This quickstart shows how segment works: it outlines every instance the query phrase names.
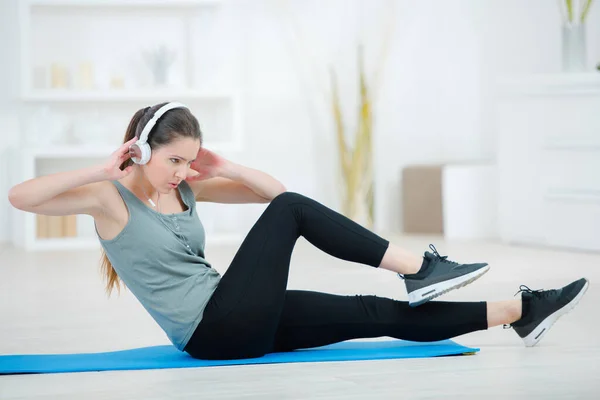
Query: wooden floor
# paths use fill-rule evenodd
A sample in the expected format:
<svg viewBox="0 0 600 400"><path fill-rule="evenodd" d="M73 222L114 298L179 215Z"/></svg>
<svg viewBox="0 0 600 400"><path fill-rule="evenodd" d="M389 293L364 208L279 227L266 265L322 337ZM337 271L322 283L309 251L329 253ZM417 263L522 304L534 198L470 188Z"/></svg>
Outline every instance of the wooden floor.
<svg viewBox="0 0 600 400"><path fill-rule="evenodd" d="M299 399L442 398L478 399L487 398L518 399L600 399L600 289L600 254L513 247L487 242L448 242L438 238L416 237L391 237L392 241L420 254L432 243L453 261L488 261L492 267L489 273L473 284L444 296L439 300L497 300L511 298L523 283L534 289L558 287L584 275L591 280L590 288L578 307L558 321L536 348L527 348L513 331L500 328L470 334L454 339L460 343L482 349L474 356L358 362L286 364L136 371L0 376L0 399L147 399ZM98 269L99 251L73 252L28 253L5 246L0 249L0 354L63 353L106 351L169 343L167 338L128 291L107 300ZM319 251L301 238L293 255L289 288L317 290L343 294L372 294L406 300L404 284L392 273L337 260ZM235 251L233 247L207 248L207 257L220 272L224 272Z"/></svg>

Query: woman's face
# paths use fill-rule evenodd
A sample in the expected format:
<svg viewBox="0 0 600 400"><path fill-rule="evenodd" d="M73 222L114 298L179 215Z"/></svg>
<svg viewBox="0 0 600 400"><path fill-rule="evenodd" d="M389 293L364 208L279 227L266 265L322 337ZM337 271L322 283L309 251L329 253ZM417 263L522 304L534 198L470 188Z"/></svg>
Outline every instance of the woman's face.
<svg viewBox="0 0 600 400"><path fill-rule="evenodd" d="M191 164L195 159L200 149L200 140L187 137L182 137L176 139L169 144L162 146L155 150L153 149L150 161L144 167L145 174L152 185L156 190L162 193L168 193L176 188L182 180L186 179L189 173Z"/></svg>

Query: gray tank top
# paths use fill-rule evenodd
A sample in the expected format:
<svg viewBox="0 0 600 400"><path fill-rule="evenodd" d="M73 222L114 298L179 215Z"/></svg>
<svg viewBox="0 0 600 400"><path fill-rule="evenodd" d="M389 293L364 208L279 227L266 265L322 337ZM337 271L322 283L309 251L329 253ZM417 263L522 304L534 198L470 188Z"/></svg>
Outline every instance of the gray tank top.
<svg viewBox="0 0 600 400"><path fill-rule="evenodd" d="M163 214L149 207L118 181L113 181L126 205L129 213L129 219L123 230L112 240L104 240L96 233L113 267L123 282L163 330L175 347L182 351L202 318L205 306L219 283L221 276L204 258L205 232L197 214L195 197L187 182L182 181L178 188L180 195L187 208L183 213Z"/></svg>

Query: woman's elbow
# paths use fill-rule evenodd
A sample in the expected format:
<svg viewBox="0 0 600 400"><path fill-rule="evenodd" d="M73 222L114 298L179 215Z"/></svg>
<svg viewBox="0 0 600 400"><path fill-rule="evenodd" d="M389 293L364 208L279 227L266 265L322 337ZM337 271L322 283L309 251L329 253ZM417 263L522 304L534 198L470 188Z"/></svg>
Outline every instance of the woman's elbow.
<svg viewBox="0 0 600 400"><path fill-rule="evenodd" d="M282 184L280 184L280 186L276 192L275 197L279 195L288 191L286 187Z"/></svg>
<svg viewBox="0 0 600 400"><path fill-rule="evenodd" d="M265 198L266 202L270 202L271 201L280 195L288 191L287 190L287 189L282 183L279 188L273 192L273 194L269 197L271 198Z"/></svg>
<svg viewBox="0 0 600 400"><path fill-rule="evenodd" d="M9 191L8 194L8 200L10 204L14 207L18 209L21 209L21 203L17 192L13 186Z"/></svg>

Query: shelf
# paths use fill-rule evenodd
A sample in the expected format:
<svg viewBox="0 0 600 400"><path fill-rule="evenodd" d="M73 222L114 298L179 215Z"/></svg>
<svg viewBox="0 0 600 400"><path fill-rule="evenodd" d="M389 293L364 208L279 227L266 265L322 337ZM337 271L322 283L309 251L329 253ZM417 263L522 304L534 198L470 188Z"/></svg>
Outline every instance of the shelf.
<svg viewBox="0 0 600 400"><path fill-rule="evenodd" d="M92 147L88 146L67 145L61 146L51 146L36 148L23 148L23 154L27 157L31 157L35 159L60 159L71 158L69 159L85 158L108 157L119 148L118 142L115 146L101 145ZM204 147L212 151L219 152L241 151L241 144L235 142L216 144L205 143Z"/></svg>
<svg viewBox="0 0 600 400"><path fill-rule="evenodd" d="M27 0L24 2L31 6L58 7L100 7L104 8L113 7L123 8L132 7L180 8L182 7L189 8L218 5L223 0Z"/></svg>
<svg viewBox="0 0 600 400"><path fill-rule="evenodd" d="M130 90L96 91L58 90L32 90L25 93L21 96L22 101L29 102L145 102L152 101L156 102L167 101L196 101L217 102L232 101L233 95L222 93L204 93L199 91L187 90L184 89L180 90L169 88L168 89Z"/></svg>
<svg viewBox="0 0 600 400"><path fill-rule="evenodd" d="M558 94L595 94L600 93L600 72L590 72L586 73L568 73L546 74L539 74L520 76L502 77L497 80L497 83L500 93L512 95L512 94L533 95Z"/></svg>
<svg viewBox="0 0 600 400"><path fill-rule="evenodd" d="M37 159L52 159L75 158L100 157L107 157L113 153L119 146L112 147L106 146L84 147L74 146L48 146L50 147L38 148L28 148L24 149L26 154Z"/></svg>
<svg viewBox="0 0 600 400"><path fill-rule="evenodd" d="M34 239L31 250L43 251L58 250L86 250L100 248L100 242L95 238L54 238L50 239Z"/></svg>

